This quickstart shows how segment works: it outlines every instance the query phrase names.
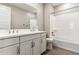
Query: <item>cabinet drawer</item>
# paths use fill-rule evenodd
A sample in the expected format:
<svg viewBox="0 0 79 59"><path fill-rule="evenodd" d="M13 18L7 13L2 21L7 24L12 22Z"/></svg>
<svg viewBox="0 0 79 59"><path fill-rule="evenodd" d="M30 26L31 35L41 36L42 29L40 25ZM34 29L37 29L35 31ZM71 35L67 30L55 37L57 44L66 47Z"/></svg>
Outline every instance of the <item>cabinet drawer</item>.
<svg viewBox="0 0 79 59"><path fill-rule="evenodd" d="M1 49L0 50L0 55L17 55L17 47L20 45L18 44L11 46Z"/></svg>
<svg viewBox="0 0 79 59"><path fill-rule="evenodd" d="M41 37L40 34L36 34L34 35L24 36L20 37L20 42L25 42L23 41L31 40L36 38Z"/></svg>
<svg viewBox="0 0 79 59"><path fill-rule="evenodd" d="M0 40L0 48L5 47L9 45L13 45L14 44L19 43L19 38L7 38L9 39L4 39Z"/></svg>
<svg viewBox="0 0 79 59"><path fill-rule="evenodd" d="M43 36L42 39L46 39L46 36Z"/></svg>

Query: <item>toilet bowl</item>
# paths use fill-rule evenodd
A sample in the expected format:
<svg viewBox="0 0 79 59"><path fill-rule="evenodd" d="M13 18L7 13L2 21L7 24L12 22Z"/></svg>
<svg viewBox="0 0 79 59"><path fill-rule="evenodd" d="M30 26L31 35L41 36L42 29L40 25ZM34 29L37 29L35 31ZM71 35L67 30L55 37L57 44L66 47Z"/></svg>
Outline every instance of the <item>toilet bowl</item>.
<svg viewBox="0 0 79 59"><path fill-rule="evenodd" d="M48 50L52 50L53 48L53 39L54 41L53 37L45 39L47 40L47 48Z"/></svg>

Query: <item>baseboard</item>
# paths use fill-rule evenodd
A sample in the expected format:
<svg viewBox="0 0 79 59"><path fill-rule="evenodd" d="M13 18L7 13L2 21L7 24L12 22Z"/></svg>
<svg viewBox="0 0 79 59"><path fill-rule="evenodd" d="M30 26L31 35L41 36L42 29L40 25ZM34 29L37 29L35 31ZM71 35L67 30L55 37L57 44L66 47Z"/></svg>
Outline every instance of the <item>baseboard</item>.
<svg viewBox="0 0 79 59"><path fill-rule="evenodd" d="M54 42L54 46L61 48L74 52L79 53L79 46L74 44L69 43L65 42L67 43L61 42Z"/></svg>

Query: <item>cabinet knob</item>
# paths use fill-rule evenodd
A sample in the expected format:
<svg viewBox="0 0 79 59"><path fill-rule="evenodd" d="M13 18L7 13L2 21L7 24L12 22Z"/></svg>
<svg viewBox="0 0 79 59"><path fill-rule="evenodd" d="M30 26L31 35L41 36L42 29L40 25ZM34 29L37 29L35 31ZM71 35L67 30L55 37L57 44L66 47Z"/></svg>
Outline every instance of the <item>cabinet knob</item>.
<svg viewBox="0 0 79 59"><path fill-rule="evenodd" d="M41 42L42 44L42 40L41 38Z"/></svg>
<svg viewBox="0 0 79 59"><path fill-rule="evenodd" d="M33 42L33 47L35 47L35 42Z"/></svg>
<svg viewBox="0 0 79 59"><path fill-rule="evenodd" d="M31 42L31 48L33 48L33 42Z"/></svg>
<svg viewBox="0 0 79 59"><path fill-rule="evenodd" d="M35 42L31 42L31 47L32 49L35 45Z"/></svg>

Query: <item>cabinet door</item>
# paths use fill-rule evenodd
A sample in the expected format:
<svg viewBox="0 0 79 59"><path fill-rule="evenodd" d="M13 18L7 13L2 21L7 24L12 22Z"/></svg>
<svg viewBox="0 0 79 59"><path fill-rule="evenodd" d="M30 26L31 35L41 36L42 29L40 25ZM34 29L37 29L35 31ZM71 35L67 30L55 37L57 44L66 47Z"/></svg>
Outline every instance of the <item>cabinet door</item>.
<svg viewBox="0 0 79 59"><path fill-rule="evenodd" d="M45 50L46 52L46 37L42 37L41 40L41 52L42 54Z"/></svg>
<svg viewBox="0 0 79 59"><path fill-rule="evenodd" d="M34 39L33 42L33 55L40 55L41 53L41 42L40 38L36 38L38 39Z"/></svg>
<svg viewBox="0 0 79 59"><path fill-rule="evenodd" d="M23 55L32 55L32 41L28 41L26 42L20 43L20 54Z"/></svg>
<svg viewBox="0 0 79 59"><path fill-rule="evenodd" d="M12 46L11 46L0 49L0 55L17 55L19 52L18 48L19 50L19 44L17 44Z"/></svg>

